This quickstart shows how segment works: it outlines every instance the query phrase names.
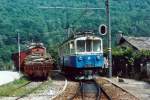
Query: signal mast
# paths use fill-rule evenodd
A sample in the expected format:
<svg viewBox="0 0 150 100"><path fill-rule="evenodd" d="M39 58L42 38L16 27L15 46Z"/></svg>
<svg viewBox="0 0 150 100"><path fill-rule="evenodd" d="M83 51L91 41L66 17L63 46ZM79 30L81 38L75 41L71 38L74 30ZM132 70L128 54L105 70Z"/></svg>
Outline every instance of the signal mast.
<svg viewBox="0 0 150 100"><path fill-rule="evenodd" d="M106 0L106 7L107 21L108 35L108 40L109 44L108 42L109 46L108 48L109 54L109 65L108 63L109 71L109 76L111 79L112 75L112 56L111 43L111 28L110 15L110 4L109 0Z"/></svg>

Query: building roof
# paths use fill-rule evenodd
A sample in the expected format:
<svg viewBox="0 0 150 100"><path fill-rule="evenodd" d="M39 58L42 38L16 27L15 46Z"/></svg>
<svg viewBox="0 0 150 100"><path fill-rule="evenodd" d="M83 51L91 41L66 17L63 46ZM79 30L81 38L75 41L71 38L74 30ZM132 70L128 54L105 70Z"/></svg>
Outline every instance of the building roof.
<svg viewBox="0 0 150 100"><path fill-rule="evenodd" d="M123 37L126 41L139 50L150 50L150 37L134 37L122 36L122 39Z"/></svg>

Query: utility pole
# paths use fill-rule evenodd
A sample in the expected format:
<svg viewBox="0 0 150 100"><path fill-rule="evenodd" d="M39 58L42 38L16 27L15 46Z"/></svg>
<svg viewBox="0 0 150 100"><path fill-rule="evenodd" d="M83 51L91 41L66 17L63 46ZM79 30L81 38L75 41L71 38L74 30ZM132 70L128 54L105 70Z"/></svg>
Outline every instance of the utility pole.
<svg viewBox="0 0 150 100"><path fill-rule="evenodd" d="M109 53L109 58L108 56L109 60L109 65L108 63L109 71L109 78L113 77L112 76L112 56L111 43L111 28L110 15L110 2L109 1L111 0L106 0L106 9L107 21L108 35L108 45L109 45L108 49Z"/></svg>
<svg viewBox="0 0 150 100"><path fill-rule="evenodd" d="M18 60L19 73L20 75L20 35L18 31L18 49L19 55L18 53L18 58L19 62Z"/></svg>

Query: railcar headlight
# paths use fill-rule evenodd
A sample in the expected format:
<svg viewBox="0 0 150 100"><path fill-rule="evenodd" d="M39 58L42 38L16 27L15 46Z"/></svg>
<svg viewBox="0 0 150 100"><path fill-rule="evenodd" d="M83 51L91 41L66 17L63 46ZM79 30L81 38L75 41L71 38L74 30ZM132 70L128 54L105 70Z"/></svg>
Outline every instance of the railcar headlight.
<svg viewBox="0 0 150 100"><path fill-rule="evenodd" d="M89 56L88 59L89 60L92 58Z"/></svg>
<svg viewBox="0 0 150 100"><path fill-rule="evenodd" d="M80 61L84 60L83 59L81 56L77 59Z"/></svg>
<svg viewBox="0 0 150 100"><path fill-rule="evenodd" d="M99 60L100 60L100 56L96 56L96 59Z"/></svg>
<svg viewBox="0 0 150 100"><path fill-rule="evenodd" d="M103 56L103 54L99 54L99 56Z"/></svg>

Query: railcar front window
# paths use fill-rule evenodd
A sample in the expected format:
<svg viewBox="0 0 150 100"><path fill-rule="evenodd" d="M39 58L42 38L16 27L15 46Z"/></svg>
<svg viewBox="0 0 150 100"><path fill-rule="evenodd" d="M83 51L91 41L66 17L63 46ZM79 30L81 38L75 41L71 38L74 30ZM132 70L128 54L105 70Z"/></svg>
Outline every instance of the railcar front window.
<svg viewBox="0 0 150 100"><path fill-rule="evenodd" d="M101 50L101 41L99 40L94 40L93 43L93 51L96 52L100 52Z"/></svg>
<svg viewBox="0 0 150 100"><path fill-rule="evenodd" d="M77 52L85 52L85 41L83 40L78 40L77 43Z"/></svg>
<svg viewBox="0 0 150 100"><path fill-rule="evenodd" d="M90 40L86 40L86 50L87 52L91 52L92 50L92 41Z"/></svg>

